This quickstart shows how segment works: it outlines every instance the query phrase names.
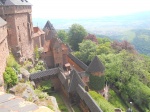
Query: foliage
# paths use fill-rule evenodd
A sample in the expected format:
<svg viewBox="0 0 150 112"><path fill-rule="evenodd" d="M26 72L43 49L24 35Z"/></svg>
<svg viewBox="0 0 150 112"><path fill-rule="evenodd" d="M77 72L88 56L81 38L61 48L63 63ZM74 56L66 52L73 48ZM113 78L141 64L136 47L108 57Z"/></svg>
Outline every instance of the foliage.
<svg viewBox="0 0 150 112"><path fill-rule="evenodd" d="M111 89L109 89L109 100L108 101L116 107L122 109L124 112L127 108L128 107L124 104L126 103L122 101L124 100L120 99L122 98L120 97Z"/></svg>
<svg viewBox="0 0 150 112"><path fill-rule="evenodd" d="M128 51L132 53L136 53L136 50L135 50L133 45L127 41L126 42L125 40L121 42L115 41L111 44L112 48L116 50L118 52L119 52L124 49L124 50Z"/></svg>
<svg viewBox="0 0 150 112"><path fill-rule="evenodd" d="M103 111L104 112L113 112L116 107L115 107L111 104L105 99L104 98L103 96L99 94L94 91L90 91L89 93L94 100L95 100L98 105Z"/></svg>
<svg viewBox="0 0 150 112"><path fill-rule="evenodd" d="M69 42L68 41L68 33L64 30L59 30L57 33L59 38L65 43Z"/></svg>
<svg viewBox="0 0 150 112"><path fill-rule="evenodd" d="M83 42L79 44L79 51L75 53L76 58L77 57L82 61L87 64L89 64L91 60L92 58L93 60L93 58L96 54L97 45L95 43L90 40L84 40Z"/></svg>
<svg viewBox="0 0 150 112"><path fill-rule="evenodd" d="M70 27L69 32L69 42L72 47L72 49L76 51L80 49L79 48L78 44L82 42L83 38L87 35L87 33L83 26L82 26L78 24L74 24Z"/></svg>
<svg viewBox="0 0 150 112"><path fill-rule="evenodd" d="M7 59L7 67L12 67L17 71L15 72L20 72L20 66L17 62L12 54L11 53Z"/></svg>
<svg viewBox="0 0 150 112"><path fill-rule="evenodd" d="M79 51L74 54L80 59L85 62L89 62L90 58L88 59L89 54L97 54L100 59L105 66L105 79L114 89L117 94L120 94L121 98L120 99L124 99L123 100L129 107L129 102L132 101L137 107L138 105L139 111L147 112L146 111L150 110L150 101L149 97L150 93L150 68L149 70L150 64L150 57L148 56L138 54L134 48L130 43L126 41L118 42L113 42L103 39L105 38L101 38L97 40L99 41L97 46L96 53L93 53L93 51L88 51L90 52L86 53L86 48L83 49L85 49L85 53L79 49ZM116 96L114 92L111 92L111 95L118 101L114 102L113 103L114 99L110 96L110 102L116 106L121 108L125 111L125 107L121 105L120 100ZM94 80L90 82L90 86L93 85L92 87L96 90L99 85L95 83L99 79L93 78ZM84 46L84 40L80 45ZM144 39L148 39L147 37L143 37ZM84 58L86 59L81 59Z"/></svg>
<svg viewBox="0 0 150 112"><path fill-rule="evenodd" d="M104 88L105 84L105 76L94 76L90 74L89 80L90 80L89 84L91 89L97 90L95 91L102 90Z"/></svg>
<svg viewBox="0 0 150 112"><path fill-rule="evenodd" d="M6 67L6 69L3 75L4 75L4 79L5 83L9 86L7 87L10 87L14 85L18 82L18 78L16 72L10 67Z"/></svg>
<svg viewBox="0 0 150 112"><path fill-rule="evenodd" d="M38 49L38 46L36 46L34 51L35 55L35 59L38 60L40 56Z"/></svg>
<svg viewBox="0 0 150 112"><path fill-rule="evenodd" d="M30 73L35 73L36 72L45 70L44 63L43 61L38 61L38 62L35 66L35 67L30 70Z"/></svg>

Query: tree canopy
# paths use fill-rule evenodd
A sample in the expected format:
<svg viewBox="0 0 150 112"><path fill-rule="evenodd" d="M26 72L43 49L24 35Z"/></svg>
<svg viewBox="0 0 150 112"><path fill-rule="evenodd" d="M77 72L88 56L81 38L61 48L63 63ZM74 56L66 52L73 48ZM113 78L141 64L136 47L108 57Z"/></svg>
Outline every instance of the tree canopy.
<svg viewBox="0 0 150 112"><path fill-rule="evenodd" d="M73 24L69 29L69 42L72 47L72 49L76 51L80 49L79 48L78 44L82 42L83 38L87 35L87 33L83 26L82 26L78 24Z"/></svg>
<svg viewBox="0 0 150 112"><path fill-rule="evenodd" d="M58 30L58 32L57 33L59 38L65 43L69 42L68 41L68 33L64 30Z"/></svg>

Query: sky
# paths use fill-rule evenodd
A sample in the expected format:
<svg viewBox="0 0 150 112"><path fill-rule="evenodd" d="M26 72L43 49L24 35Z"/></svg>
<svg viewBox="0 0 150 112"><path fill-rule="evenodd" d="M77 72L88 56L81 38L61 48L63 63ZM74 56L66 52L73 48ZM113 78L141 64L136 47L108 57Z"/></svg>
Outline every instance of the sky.
<svg viewBox="0 0 150 112"><path fill-rule="evenodd" d="M33 10L32 15L33 13L33 18L42 18L61 19L72 19L89 18L96 18L106 16L110 16L125 15L135 13L137 12L150 11L150 0L29 0L30 4L31 2L33 6Z"/></svg>

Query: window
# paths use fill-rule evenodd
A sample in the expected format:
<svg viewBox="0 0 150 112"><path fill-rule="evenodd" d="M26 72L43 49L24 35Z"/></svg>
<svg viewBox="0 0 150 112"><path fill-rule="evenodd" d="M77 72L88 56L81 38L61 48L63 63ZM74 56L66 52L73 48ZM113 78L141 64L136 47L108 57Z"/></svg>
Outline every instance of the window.
<svg viewBox="0 0 150 112"><path fill-rule="evenodd" d="M19 37L19 42L21 42L21 37Z"/></svg>

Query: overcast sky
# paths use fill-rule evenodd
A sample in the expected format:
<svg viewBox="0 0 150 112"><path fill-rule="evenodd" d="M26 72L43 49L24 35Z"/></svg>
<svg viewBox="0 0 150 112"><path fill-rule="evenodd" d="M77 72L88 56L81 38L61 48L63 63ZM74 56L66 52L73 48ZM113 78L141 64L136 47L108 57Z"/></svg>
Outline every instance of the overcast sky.
<svg viewBox="0 0 150 112"><path fill-rule="evenodd" d="M150 0L28 0L32 3L33 7L33 18L49 18L53 19L68 18L68 19L75 18L92 18L105 16L124 15L132 13L146 11L150 11Z"/></svg>

